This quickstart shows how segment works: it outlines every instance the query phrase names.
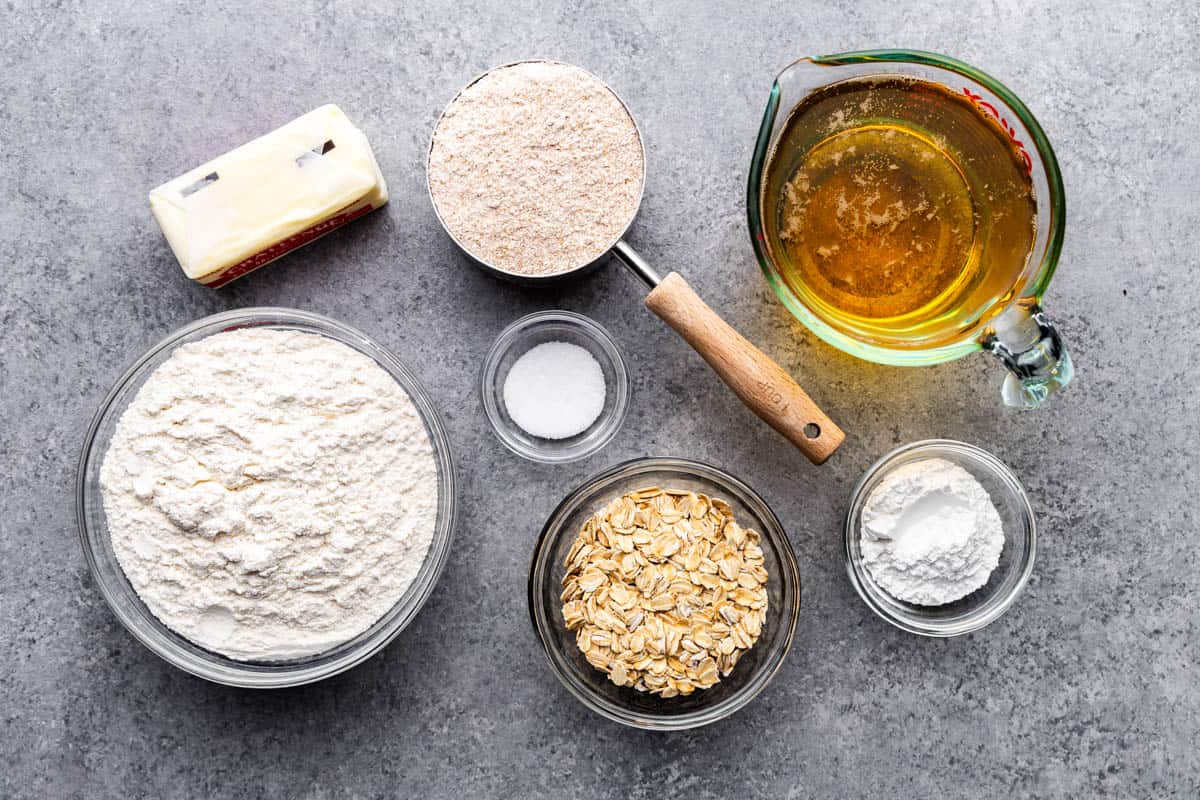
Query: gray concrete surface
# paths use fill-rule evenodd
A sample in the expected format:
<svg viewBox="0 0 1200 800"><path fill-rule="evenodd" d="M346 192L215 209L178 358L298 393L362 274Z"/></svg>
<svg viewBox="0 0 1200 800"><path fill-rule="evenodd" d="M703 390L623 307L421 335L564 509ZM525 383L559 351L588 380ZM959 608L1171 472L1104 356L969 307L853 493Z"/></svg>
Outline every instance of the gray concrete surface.
<svg viewBox="0 0 1200 800"><path fill-rule="evenodd" d="M0 61L0 795L15 797L795 797L1194 797L1200 794L1200 564L1197 557L1197 332L1200 16L1194 4L1081 2L913 5L893 2L552 4L539 2L164 4L133 2L4 4ZM384 653L349 673L305 689L256 693L207 684L165 665L122 629L95 589L78 544L73 511L73 471L86 424L113 380L146 347L185 322L224 309L266 304L309 308L360 327L398 352L422 378L444 412L462 473L462 516L450 565L423 613ZM771 77L796 56L871 46L903 46L949 52L1000 77L1033 108L1057 148L1070 198L1066 251L1047 302L1075 351L1078 383L1047 411L1021 415L998 406L999 367L982 356L919 372L869 365L834 352L801 329L770 296L749 248L744 209L744 178ZM804 606L796 643L776 681L743 713L707 728L674 736L633 731L592 716L557 685L531 633L523 596L528 558L543 519L568 489L601 467L648 452L711 459L757 487L786 523L801 564ZM682 270L706 298L803 381L851 433L845 448L825 467L813 467L706 375L701 361L640 305L641 289L615 265L567 288L534 292L497 282L468 265L439 230L424 190L423 153L437 113L466 79L494 64L530 56L556 57L595 70L628 99L644 130L650 163L648 192L632 240L655 265ZM962 438L998 453L1028 485L1042 529L1038 566L1021 602L988 630L951 641L929 641L894 631L859 602L844 574L838 529L851 487L869 462L900 442L935 436ZM145 206L148 188L324 102L339 102L369 134L393 193L389 207L218 293L192 285L182 276ZM507 453L489 433L474 389L478 365L493 336L516 316L550 306L588 313L613 331L633 369L633 409L619 437L597 457L565 467L535 466Z"/></svg>

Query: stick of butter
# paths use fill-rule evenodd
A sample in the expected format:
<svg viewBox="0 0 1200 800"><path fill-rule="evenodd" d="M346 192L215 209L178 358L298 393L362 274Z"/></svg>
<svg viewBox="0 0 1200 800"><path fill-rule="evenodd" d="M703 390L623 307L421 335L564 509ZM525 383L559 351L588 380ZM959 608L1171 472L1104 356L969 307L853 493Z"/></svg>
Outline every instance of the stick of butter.
<svg viewBox="0 0 1200 800"><path fill-rule="evenodd" d="M208 287L220 287L387 203L387 188L368 141L337 106L330 103L152 190L149 196L150 208L186 275Z"/></svg>

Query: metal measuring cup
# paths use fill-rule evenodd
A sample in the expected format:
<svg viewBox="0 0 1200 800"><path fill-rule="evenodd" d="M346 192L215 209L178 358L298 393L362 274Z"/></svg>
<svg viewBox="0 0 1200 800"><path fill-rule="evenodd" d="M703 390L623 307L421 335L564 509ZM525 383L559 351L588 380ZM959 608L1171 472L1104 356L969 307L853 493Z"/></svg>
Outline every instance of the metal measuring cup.
<svg viewBox="0 0 1200 800"><path fill-rule="evenodd" d="M436 216L449 237L470 260L489 273L518 284L541 285L574 279L595 270L612 255L639 277L650 290L644 304L671 327L708 362L713 370L755 414L799 448L814 463L823 463L844 441L844 432L816 404L802 388L781 367L729 325L703 301L677 272L663 276L642 258L624 238L636 216L636 208L621 233L600 256L587 264L548 276L535 276L506 271L475 256L456 238L439 211L429 177L429 163L434 143L432 135L426 165L427 187ZM638 207L644 195L646 164L644 141L633 115L625 101L604 82L591 75L619 101L633 124L642 152L643 174ZM541 58L500 65L472 79L458 94L495 71L525 63L562 63ZM439 117L433 133L458 98L457 94Z"/></svg>

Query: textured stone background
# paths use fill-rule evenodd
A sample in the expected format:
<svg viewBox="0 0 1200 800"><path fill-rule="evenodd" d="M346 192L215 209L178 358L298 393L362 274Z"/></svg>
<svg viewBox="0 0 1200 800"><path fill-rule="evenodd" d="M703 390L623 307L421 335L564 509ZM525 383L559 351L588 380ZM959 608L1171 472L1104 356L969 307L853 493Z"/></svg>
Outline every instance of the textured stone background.
<svg viewBox="0 0 1200 800"><path fill-rule="evenodd" d="M1193 3L1021 3L912 5L898 2L560 4L463 0L452 4L283 2L157 5L141 1L4 5L0 72L0 795L36 797L795 797L1196 796L1200 791L1200 570L1195 542L1200 438L1194 296L1198 262L1200 17ZM354 324L394 349L421 377L444 412L462 472L462 515L450 565L423 613L383 654L349 673L308 688L258 693L214 686L170 668L124 632L96 591L80 551L72 509L75 462L86 424L114 379L147 346L188 321L223 309L268 304L307 308ZM918 372L870 365L836 353L793 323L760 278L746 234L743 183L771 77L797 56L873 46L903 46L949 52L1000 77L1035 111L1057 149L1069 194L1068 242L1048 302L1074 349L1078 383L1047 411L1015 414L998 405L999 367L981 356ZM529 553L543 519L567 490L597 469L643 453L711 459L756 486L788 526L805 582L797 642L776 681L744 712L707 728L674 736L632 731L592 716L556 683L531 633L523 596ZM573 61L603 76L629 101L644 131L650 162L648 192L632 240L655 265L679 268L727 317L801 379L851 434L828 465L814 468L708 377L701 361L640 305L641 288L615 265L564 289L537 292L496 282L468 265L439 230L424 189L423 154L435 116L464 81L492 65L534 55ZM869 462L899 443L938 435L975 442L1007 460L1028 486L1043 530L1036 572L1019 604L984 633L931 642L895 631L861 604L844 575L838 528L851 487ZM148 188L324 102L339 102L370 136L393 193L389 207L216 294L182 277L145 206ZM599 456L565 467L534 466L504 451L487 428L474 387L480 360L495 333L518 315L549 306L582 311L610 327L634 372L633 412L617 439Z"/></svg>

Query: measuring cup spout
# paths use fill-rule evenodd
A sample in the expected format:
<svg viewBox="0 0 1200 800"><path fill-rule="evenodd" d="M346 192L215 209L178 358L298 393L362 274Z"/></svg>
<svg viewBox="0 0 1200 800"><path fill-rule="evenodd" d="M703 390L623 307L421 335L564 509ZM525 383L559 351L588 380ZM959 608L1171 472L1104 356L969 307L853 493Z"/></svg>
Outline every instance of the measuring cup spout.
<svg viewBox="0 0 1200 800"><path fill-rule="evenodd" d="M997 356L1009 370L1002 387L1002 398L1006 405L1019 408L1037 408L1071 381L1074 371L1072 360L1055 326L1049 321L1036 301L1029 300L1016 304L998 317L983 345L990 352Z"/></svg>

